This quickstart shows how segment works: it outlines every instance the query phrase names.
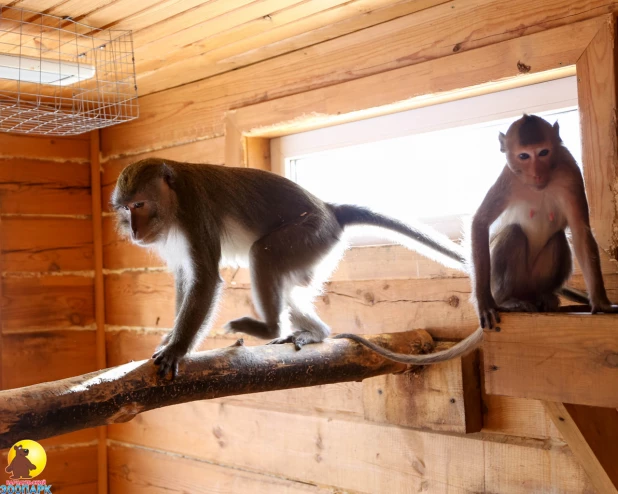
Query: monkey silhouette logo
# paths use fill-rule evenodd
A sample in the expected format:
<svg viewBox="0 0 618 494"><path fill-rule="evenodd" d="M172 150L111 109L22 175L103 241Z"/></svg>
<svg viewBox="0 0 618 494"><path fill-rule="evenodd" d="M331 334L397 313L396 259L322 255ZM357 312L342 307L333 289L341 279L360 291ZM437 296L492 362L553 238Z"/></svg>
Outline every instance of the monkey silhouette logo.
<svg viewBox="0 0 618 494"><path fill-rule="evenodd" d="M5 469L6 473L11 473L10 480L31 479L37 476L42 472L46 465L46 454L42 446L36 442L31 440L23 440L15 444L10 450L8 456L8 465Z"/></svg>

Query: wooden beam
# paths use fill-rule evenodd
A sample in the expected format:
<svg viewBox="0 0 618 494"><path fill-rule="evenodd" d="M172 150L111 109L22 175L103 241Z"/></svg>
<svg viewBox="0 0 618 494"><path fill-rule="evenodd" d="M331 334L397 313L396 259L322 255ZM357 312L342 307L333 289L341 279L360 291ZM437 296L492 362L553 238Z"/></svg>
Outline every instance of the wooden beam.
<svg viewBox="0 0 618 494"><path fill-rule="evenodd" d="M233 113L227 113L225 120L225 166L239 167L246 166L244 136L239 130L234 117Z"/></svg>
<svg viewBox="0 0 618 494"><path fill-rule="evenodd" d="M583 167L587 194L589 202L591 222L597 242L601 248L606 250L614 259L618 259L618 223L617 204L614 187L616 180L618 164L618 148L616 144L618 135L618 123L616 119L617 103L616 66L616 22L614 16L608 16L596 35L583 53L576 65L578 85L578 93L582 140Z"/></svg>
<svg viewBox="0 0 618 494"><path fill-rule="evenodd" d="M414 372L392 375L379 376L363 382L364 419L375 422L441 432L468 433L480 432L482 428L482 410L478 352L472 352L466 356L422 369L418 369L422 376ZM452 344L440 343L435 350L445 349Z"/></svg>
<svg viewBox="0 0 618 494"><path fill-rule="evenodd" d="M446 57L388 71L353 80L233 110L235 127L246 136L274 137L405 110L531 84L572 75L575 71L575 64L598 31L602 19L592 19L498 43ZM524 73L521 69L521 63L531 68Z"/></svg>
<svg viewBox="0 0 618 494"><path fill-rule="evenodd" d="M0 392L0 421L3 425L0 431L0 449L10 446L20 438L27 437L35 440L91 427L128 421L144 411L186 402L240 394L360 380L378 375L405 371L408 366L387 360L351 340L326 340L320 345L308 345L298 352L292 344L243 347L242 340L228 348L194 354L181 362L179 375L173 381L159 378L152 360L145 360L68 379ZM372 338L376 343L397 352L415 354L433 349L433 340L425 330L417 330L412 332L380 335Z"/></svg>
<svg viewBox="0 0 618 494"><path fill-rule="evenodd" d="M553 422L564 438L586 472L599 493L608 494L618 494L618 411L614 408L606 408L551 402L544 402L545 407Z"/></svg>
<svg viewBox="0 0 618 494"><path fill-rule="evenodd" d="M618 316L609 314L503 314L499 331L486 331L483 345L485 389L488 394L493 394L602 407L618 408Z"/></svg>
<svg viewBox="0 0 618 494"><path fill-rule="evenodd" d="M105 309L104 305L105 299L103 268L102 212L101 207L101 174L99 129L90 133L91 145L91 184L92 206L92 223L94 251L94 306L96 330L96 365L98 369L106 368ZM97 454L98 480L98 494L108 494L107 449L107 426L100 426L98 430L98 450Z"/></svg>
<svg viewBox="0 0 618 494"><path fill-rule="evenodd" d="M252 138L246 138L246 151L245 162L249 168L255 168L268 171L272 171L270 151L270 139L266 138L254 137Z"/></svg>

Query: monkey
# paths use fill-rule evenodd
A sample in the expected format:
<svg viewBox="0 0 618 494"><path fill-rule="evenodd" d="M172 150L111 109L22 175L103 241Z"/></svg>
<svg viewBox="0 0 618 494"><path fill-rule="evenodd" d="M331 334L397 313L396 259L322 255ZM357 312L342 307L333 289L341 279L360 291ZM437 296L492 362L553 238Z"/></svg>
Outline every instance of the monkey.
<svg viewBox="0 0 618 494"><path fill-rule="evenodd" d="M555 312L560 304L558 294L562 293L577 301L586 301L586 295L576 290L565 290L564 286L572 272L572 255L565 229L570 228L574 252L583 272L591 313L605 312L612 313L618 312L618 306L611 303L607 297L600 266L599 248L590 227L589 210L582 174L574 158L561 139L557 120L553 125L539 116L525 114L510 125L506 133L499 132L500 151L506 155L506 163L495 183L491 186L472 219L471 232L471 268L472 300L475 304L481 328L492 328L501 322L499 312Z"/></svg>
<svg viewBox="0 0 618 494"><path fill-rule="evenodd" d="M293 343L298 351L306 344L321 342L330 335L330 328L317 316L312 302L335 267L346 247L342 238L343 230L352 225L369 225L393 232L401 245L422 252L426 247L432 257L445 265L460 268L465 261L464 249L446 236L420 225L410 225L355 205L338 205L324 202L291 180L264 170L206 164L192 164L154 158L148 158L130 164L120 173L110 200L119 234L139 246L153 250L163 258L175 276L176 302L174 326L157 347L152 356L161 376L177 374L179 361L197 346L212 324L223 282L218 269L224 266L249 266L254 307L262 321L245 316L228 322L224 328L230 333L244 333L276 344ZM426 355L396 355L356 335L337 335L355 340L391 359L410 364L424 365L454 358L470 351L481 341L483 334L480 329L450 349ZM293 329L289 336L281 336L282 321L286 313Z"/></svg>

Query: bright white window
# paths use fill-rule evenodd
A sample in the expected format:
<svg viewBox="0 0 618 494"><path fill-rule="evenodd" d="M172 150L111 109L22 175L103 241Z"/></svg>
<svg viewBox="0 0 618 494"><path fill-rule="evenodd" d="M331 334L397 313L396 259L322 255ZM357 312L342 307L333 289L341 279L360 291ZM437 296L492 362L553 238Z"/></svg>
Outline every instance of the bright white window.
<svg viewBox="0 0 618 494"><path fill-rule="evenodd" d="M503 169L506 160L499 149L498 135L525 112L542 116L552 122L559 120L561 137L577 160L581 164L581 147L576 77L558 80L408 111L283 137L270 140L274 171L285 175L325 201L361 205L404 221L421 220L454 238L460 237L463 223L477 208L491 185ZM389 243L362 229L357 229L351 242L356 245Z"/></svg>

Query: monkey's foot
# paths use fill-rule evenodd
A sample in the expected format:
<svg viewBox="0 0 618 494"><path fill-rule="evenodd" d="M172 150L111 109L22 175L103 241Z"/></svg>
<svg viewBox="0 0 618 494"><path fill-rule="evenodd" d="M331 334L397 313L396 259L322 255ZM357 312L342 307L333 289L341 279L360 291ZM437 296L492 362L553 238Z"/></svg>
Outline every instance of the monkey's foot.
<svg viewBox="0 0 618 494"><path fill-rule="evenodd" d="M538 312L539 310L536 305L530 302L517 299L510 299L505 301L499 306L499 310L505 312Z"/></svg>
<svg viewBox="0 0 618 494"><path fill-rule="evenodd" d="M294 343L297 350L300 350L304 345L312 343L318 343L324 340L323 338L311 332L303 330L294 331L290 336L277 338L266 344L270 345L273 344L277 344Z"/></svg>
<svg viewBox="0 0 618 494"><path fill-rule="evenodd" d="M249 317L243 317L228 322L223 326L227 333L235 333L239 332L262 339L271 339L279 335L279 326L273 327L269 326L265 323Z"/></svg>
<svg viewBox="0 0 618 494"><path fill-rule="evenodd" d="M180 360L186 353L186 352L173 345L168 345L163 348L157 349L152 356L155 365L159 366L158 375L163 378L171 371L173 380L178 374L178 365Z"/></svg>

